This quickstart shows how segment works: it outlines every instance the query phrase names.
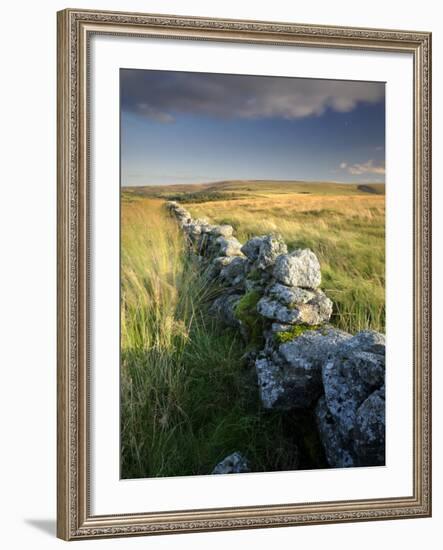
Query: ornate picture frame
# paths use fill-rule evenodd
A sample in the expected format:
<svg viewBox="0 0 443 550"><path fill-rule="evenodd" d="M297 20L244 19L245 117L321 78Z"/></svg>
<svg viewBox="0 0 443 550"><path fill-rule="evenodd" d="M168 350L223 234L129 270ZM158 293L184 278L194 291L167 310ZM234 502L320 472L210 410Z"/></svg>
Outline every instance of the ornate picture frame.
<svg viewBox="0 0 443 550"><path fill-rule="evenodd" d="M58 334L58 503L57 510L58 536L66 540L137 535L147 535L392 519L430 517L431 511L431 33L423 32L320 26L258 21L243 21L160 15L67 9L58 13ZM94 515L91 510L91 463L89 452L91 433L90 357L91 293L89 274L91 258L90 238L91 224L90 189L91 167L89 163L90 138L89 71L90 41L96 35L162 39L167 38L222 43L239 43L275 46L289 46L409 54L413 57L413 233L410 244L413 254L413 333L410 337L413 344L413 427L412 494L402 497L295 503L165 511Z"/></svg>

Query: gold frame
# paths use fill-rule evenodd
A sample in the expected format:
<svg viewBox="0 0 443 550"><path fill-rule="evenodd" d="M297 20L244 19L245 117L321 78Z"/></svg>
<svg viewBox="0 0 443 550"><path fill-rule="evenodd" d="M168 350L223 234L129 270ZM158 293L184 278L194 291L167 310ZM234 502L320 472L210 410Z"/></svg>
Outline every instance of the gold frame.
<svg viewBox="0 0 443 550"><path fill-rule="evenodd" d="M431 33L406 31L321 26L256 21L211 19L205 18L68 9L58 13L58 317L58 484L57 535L66 540L100 537L175 533L419 517L429 517L431 513L431 354L431 136ZM108 34L254 43L359 49L412 53L414 61L414 297L414 428L413 495L409 497L280 505L100 516L92 516L89 508L88 457L88 113L87 78L89 37L97 33Z"/></svg>

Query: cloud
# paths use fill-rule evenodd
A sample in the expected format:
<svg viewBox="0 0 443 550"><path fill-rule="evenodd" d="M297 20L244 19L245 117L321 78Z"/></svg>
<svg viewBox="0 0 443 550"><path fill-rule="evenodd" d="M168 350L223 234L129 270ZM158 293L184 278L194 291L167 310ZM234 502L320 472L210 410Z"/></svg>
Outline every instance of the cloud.
<svg viewBox="0 0 443 550"><path fill-rule="evenodd" d="M195 114L226 118L260 119L274 117L286 119L295 119L320 115L329 109L338 112L350 112L360 103L375 103L385 98L384 83L322 80L279 77L272 77L165 71L154 71L125 69L121 71L121 103L124 110L136 113L159 122L172 122L178 114Z"/></svg>
<svg viewBox="0 0 443 550"><path fill-rule="evenodd" d="M371 159L364 163L349 164L345 162L340 163L339 168L346 171L352 175L364 175L368 174L385 175L385 164L377 164Z"/></svg>
<svg viewBox="0 0 443 550"><path fill-rule="evenodd" d="M139 113L158 122L167 123L174 122L174 117L170 114L166 112L158 111L148 104L143 102L137 104L137 109Z"/></svg>

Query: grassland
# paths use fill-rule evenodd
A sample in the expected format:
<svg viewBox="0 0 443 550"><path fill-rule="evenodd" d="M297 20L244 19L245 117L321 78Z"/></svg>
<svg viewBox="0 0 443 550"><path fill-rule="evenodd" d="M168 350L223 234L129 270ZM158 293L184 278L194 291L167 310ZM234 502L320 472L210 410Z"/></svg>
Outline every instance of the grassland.
<svg viewBox="0 0 443 550"><path fill-rule="evenodd" d="M384 332L385 318L385 198L383 194L354 193L347 194L266 194L262 197L193 204L187 206L194 217L206 217L213 222L230 224L235 228L237 237L243 242L254 235L277 232L283 236L290 249L309 247L318 255L322 268L323 288L334 303L334 324L343 329L352 332L369 328Z"/></svg>
<svg viewBox="0 0 443 550"><path fill-rule="evenodd" d="M122 478L207 474L219 460L238 449L248 455L253 471L287 470L296 467L321 467L325 465L321 450L310 426L311 418L264 412L260 407L252 373L242 364L243 346L237 334L220 326L205 313L208 301L215 291L185 253L183 240L174 221L167 216L163 207L164 199L173 196L186 203L194 217L207 217L211 222L232 224L240 241L255 235L278 231L290 248L309 247L319 256L322 267L323 287L334 302L333 324L351 332L370 327L384 332L384 185L375 185L363 190L356 185L292 182L220 182L206 185L133 188L125 189L122 195L122 351L121 398ZM304 442L297 455L294 439Z"/></svg>
<svg viewBox="0 0 443 550"><path fill-rule="evenodd" d="M206 305L212 291L198 269L185 254L183 240L175 222L167 217L160 200L124 198L122 202L122 218L121 389L121 472L123 478L208 474L217 462L233 451L239 450L248 455L253 471L286 470L294 468L298 459L292 436L287 435L297 429L278 415L266 413L261 409L251 372L245 368L242 358L245 348L236 333L218 325L206 315ZM310 464L323 465L321 453L313 452L313 457L301 458ZM300 422L301 431L307 424Z"/></svg>
<svg viewBox="0 0 443 550"><path fill-rule="evenodd" d="M183 186L157 186L127 189L128 197L141 198L151 196L181 200L195 217L205 217L215 223L229 223L235 228L237 237L243 242L252 236L272 232L280 232L291 250L298 247L310 247L318 256L322 265L323 287L334 302L333 322L339 327L352 332L369 328L381 331L385 330L385 203L384 184L342 184L322 182L315 183L283 181L229 181Z"/></svg>

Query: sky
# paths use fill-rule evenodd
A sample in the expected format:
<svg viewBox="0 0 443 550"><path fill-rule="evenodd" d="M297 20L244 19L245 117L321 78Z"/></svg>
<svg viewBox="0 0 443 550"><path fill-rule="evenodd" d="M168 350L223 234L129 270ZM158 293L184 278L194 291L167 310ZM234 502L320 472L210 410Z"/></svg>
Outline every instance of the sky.
<svg viewBox="0 0 443 550"><path fill-rule="evenodd" d="M184 184L228 180L286 180L331 181L355 183L385 182L385 83L187 72L120 69L121 130L121 186Z"/></svg>

